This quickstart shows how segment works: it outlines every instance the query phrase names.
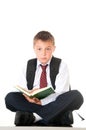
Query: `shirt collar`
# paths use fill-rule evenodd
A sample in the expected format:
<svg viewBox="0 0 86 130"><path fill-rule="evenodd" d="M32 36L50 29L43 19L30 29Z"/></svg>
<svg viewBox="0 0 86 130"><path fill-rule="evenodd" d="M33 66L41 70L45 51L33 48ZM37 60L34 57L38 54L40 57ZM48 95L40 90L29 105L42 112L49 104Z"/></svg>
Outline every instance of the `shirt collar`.
<svg viewBox="0 0 86 130"><path fill-rule="evenodd" d="M37 59L37 68L40 66L41 62ZM51 59L44 65L48 65L49 67L51 60Z"/></svg>

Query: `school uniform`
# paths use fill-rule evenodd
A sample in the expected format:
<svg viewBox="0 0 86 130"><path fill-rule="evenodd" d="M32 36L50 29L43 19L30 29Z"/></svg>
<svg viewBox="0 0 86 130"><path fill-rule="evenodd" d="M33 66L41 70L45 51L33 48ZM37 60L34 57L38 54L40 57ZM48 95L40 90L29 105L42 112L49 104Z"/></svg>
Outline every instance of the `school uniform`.
<svg viewBox="0 0 86 130"><path fill-rule="evenodd" d="M61 59L54 57L52 57L50 61L46 64L48 64L46 71L47 75L47 86L49 86L53 87L56 93L52 94L45 98L41 100L42 105L38 105L33 103L28 102L21 93L17 92L9 92L5 98L6 107L12 111L16 112L17 111L21 111L33 113L37 113L48 126L49 123L54 124L61 125L72 124L73 122L72 111L78 109L79 109L83 102L83 98L81 94L78 90L70 90L69 74L67 66ZM32 59L27 62L27 65L25 74L24 75L26 76L22 76L21 81L18 85L26 87L30 90L36 87L40 88L40 78L42 70L40 66L40 62L35 58L36 59ZM71 119L69 118L69 114L71 114Z"/></svg>

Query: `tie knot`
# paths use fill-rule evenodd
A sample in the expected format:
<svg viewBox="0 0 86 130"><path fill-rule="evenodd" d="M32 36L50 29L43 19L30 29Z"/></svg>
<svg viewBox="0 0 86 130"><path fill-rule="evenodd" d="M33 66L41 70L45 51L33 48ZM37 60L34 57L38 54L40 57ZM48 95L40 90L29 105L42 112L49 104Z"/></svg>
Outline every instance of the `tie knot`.
<svg viewBox="0 0 86 130"><path fill-rule="evenodd" d="M43 71L45 71L48 65L49 64L45 65L40 65Z"/></svg>

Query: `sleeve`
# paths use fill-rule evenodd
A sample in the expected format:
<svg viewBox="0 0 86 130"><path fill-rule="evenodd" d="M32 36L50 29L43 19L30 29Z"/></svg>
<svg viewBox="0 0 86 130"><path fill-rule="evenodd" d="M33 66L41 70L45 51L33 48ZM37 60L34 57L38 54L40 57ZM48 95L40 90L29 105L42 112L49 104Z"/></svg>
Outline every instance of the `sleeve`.
<svg viewBox="0 0 86 130"><path fill-rule="evenodd" d="M69 73L68 68L66 64L66 62L65 64L62 60L60 66L59 71L59 72L56 77L55 86L56 86L55 93L56 94L52 94L45 98L41 100L42 105L45 105L49 103L54 101L57 97L63 93L67 92L68 90L69 92Z"/></svg>

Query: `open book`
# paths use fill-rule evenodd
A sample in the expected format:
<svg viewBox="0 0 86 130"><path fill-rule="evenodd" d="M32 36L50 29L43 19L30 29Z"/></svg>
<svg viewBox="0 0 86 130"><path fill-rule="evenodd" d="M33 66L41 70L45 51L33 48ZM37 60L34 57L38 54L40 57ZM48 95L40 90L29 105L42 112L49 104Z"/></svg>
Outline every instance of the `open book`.
<svg viewBox="0 0 86 130"><path fill-rule="evenodd" d="M36 90L32 92L29 92L32 90L27 90L19 86L15 86L15 88L19 90L21 92L32 98L35 97L39 99L42 99L48 96L53 93L55 93L54 89L51 87L47 87Z"/></svg>

